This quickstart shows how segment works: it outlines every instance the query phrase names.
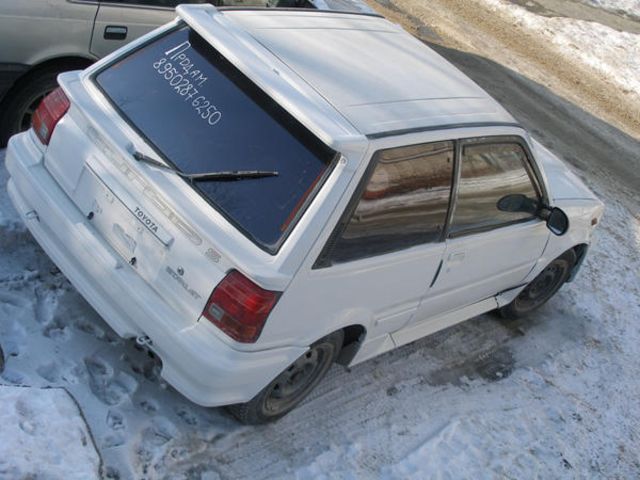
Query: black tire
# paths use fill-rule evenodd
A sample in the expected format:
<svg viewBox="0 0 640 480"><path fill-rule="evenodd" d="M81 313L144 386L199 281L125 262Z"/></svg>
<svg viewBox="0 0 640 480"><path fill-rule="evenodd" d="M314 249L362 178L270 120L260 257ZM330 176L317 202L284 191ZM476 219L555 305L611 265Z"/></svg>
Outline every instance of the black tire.
<svg viewBox="0 0 640 480"><path fill-rule="evenodd" d="M510 319L514 319L523 317L541 306L549 300L560 288L565 283L571 272L576 262L577 256L572 248L555 259L535 278L530 282L512 302L500 308L499 312L502 317Z"/></svg>
<svg viewBox="0 0 640 480"><path fill-rule="evenodd" d="M5 363L3 350L2 349L0 345L0 373L2 373L3 372Z"/></svg>
<svg viewBox="0 0 640 480"><path fill-rule="evenodd" d="M312 344L307 352L300 357L247 403L227 406L228 411L242 423L256 425L274 421L282 417L298 405L315 387L323 378L339 354L344 338L343 330L332 333Z"/></svg>
<svg viewBox="0 0 640 480"><path fill-rule="evenodd" d="M20 79L11 91L7 92L0 117L0 147L4 147L11 136L30 128L32 115L42 99L58 86L57 79L58 74L69 69L57 66L35 71L27 75L24 79Z"/></svg>

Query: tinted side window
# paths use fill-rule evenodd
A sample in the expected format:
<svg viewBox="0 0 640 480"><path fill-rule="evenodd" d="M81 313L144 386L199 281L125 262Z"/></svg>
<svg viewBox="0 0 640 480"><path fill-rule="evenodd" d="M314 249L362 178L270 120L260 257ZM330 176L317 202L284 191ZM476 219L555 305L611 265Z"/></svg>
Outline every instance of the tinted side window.
<svg viewBox="0 0 640 480"><path fill-rule="evenodd" d="M523 194L537 205L539 201L539 197L526 168L526 155L522 147L515 143L497 144L467 145L462 148L461 169L456 204L450 231L454 236L467 230L483 229L515 222L533 217L533 213L501 211L497 207L498 200L510 194Z"/></svg>
<svg viewBox="0 0 640 480"><path fill-rule="evenodd" d="M338 263L400 250L425 243L438 241L445 223L449 202L453 168L454 142L438 142L390 149L377 152L372 161L375 166L347 222L332 243L332 248L320 264Z"/></svg>

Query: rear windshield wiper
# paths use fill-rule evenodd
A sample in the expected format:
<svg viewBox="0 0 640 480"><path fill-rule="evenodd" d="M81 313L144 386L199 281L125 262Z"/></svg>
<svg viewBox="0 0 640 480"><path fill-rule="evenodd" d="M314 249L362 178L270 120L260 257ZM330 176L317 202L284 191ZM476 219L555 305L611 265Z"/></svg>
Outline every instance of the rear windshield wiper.
<svg viewBox="0 0 640 480"><path fill-rule="evenodd" d="M220 171L188 174L170 166L164 164L138 151L134 151L132 155L136 161L142 162L167 170L171 171L181 177L189 180L193 182L202 181L229 180L234 180L278 176L280 172L274 171L250 170Z"/></svg>

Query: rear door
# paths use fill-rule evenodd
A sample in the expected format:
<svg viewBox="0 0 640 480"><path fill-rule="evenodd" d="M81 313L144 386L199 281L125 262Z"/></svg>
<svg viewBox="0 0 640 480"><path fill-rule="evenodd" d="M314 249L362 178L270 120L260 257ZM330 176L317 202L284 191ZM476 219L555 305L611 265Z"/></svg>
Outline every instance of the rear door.
<svg viewBox="0 0 640 480"><path fill-rule="evenodd" d="M175 8L180 3L207 3L204 0L113 0L108 2L100 2L99 9L96 17L91 44L91 52L98 57L105 56L118 48L160 26L171 21L176 17Z"/></svg>
<svg viewBox="0 0 640 480"><path fill-rule="evenodd" d="M124 261L118 267L129 265L181 313L186 325L197 320L211 291L230 268L259 269L270 262L313 200L337 160L337 153L321 141L188 26L174 29L92 72L90 79L114 110L96 108L96 94L90 94L72 73L60 79L73 104L66 116L57 124L46 153L45 166L76 204L93 227ZM229 180L190 181L167 170L171 167L184 174L241 170L278 172L275 176ZM138 149L168 166L163 168L134 160L133 152Z"/></svg>

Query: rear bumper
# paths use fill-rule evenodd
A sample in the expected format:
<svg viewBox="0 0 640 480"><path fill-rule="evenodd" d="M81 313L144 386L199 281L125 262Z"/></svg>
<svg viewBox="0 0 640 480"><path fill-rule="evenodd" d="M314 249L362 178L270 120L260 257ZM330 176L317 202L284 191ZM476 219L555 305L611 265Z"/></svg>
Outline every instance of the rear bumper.
<svg viewBox="0 0 640 480"><path fill-rule="evenodd" d="M101 238L44 167L41 153L31 136L31 131L11 137L6 156L6 165L10 175L8 186L9 195L28 228L41 246L82 295L120 336L127 337L146 335L152 340L152 348L163 361L162 376L181 393L195 403L205 406L217 406L248 401L300 355L305 352L304 348L290 347L254 352L243 352L235 350L221 340L214 331L215 327L208 322L197 322L190 327L178 330L177 313Z"/></svg>

